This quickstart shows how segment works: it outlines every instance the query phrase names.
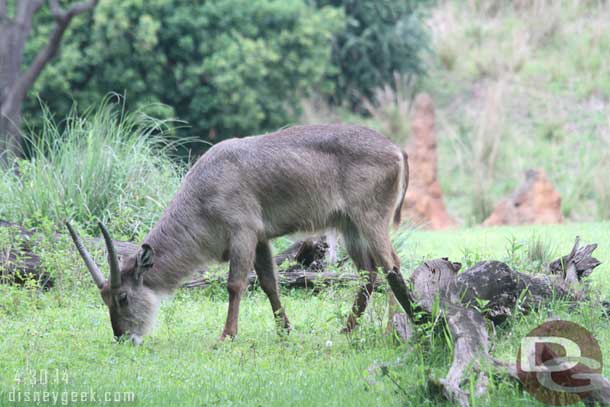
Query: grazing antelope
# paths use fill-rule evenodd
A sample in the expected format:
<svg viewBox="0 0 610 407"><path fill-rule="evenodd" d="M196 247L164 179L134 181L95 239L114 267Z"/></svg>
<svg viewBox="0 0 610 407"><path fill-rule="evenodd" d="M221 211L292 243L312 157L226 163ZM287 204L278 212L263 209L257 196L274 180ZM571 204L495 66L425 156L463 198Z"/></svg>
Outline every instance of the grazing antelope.
<svg viewBox="0 0 610 407"><path fill-rule="evenodd" d="M108 308L115 337L127 335L136 345L151 328L161 298L172 293L194 269L209 261L229 261L228 289L229 303L226 323L220 338L233 337L238 333L238 313L242 293L247 285L247 273L254 269L279 324L289 331L290 324L279 297L270 244L270 239L299 231L310 232L333 227L341 232L349 255L359 269L368 271L368 281L360 288L346 326L348 331L355 327L357 319L365 309L372 291L378 267L383 270L400 304L410 313L410 297L399 269L399 260L391 247L389 229L391 222L398 224L408 181L407 157L400 148L376 132L363 127L343 125L293 126L270 134L224 141L214 146L198 160L186 175L179 190L158 222L148 234L138 252L119 261L110 236L103 224L99 225L106 243L111 279L106 280L68 223L69 232Z"/></svg>

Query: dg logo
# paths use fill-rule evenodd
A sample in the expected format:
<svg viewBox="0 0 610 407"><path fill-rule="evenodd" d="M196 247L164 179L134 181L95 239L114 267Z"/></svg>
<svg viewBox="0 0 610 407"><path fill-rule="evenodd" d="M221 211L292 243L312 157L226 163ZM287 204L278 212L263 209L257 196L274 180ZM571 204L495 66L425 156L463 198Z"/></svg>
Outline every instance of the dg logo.
<svg viewBox="0 0 610 407"><path fill-rule="evenodd" d="M543 323L522 338L517 355L517 370L519 378L525 389L538 400L544 403L557 406L575 404L587 398L591 392L596 390L602 371L602 355L598 342L588 330L573 322L557 320Z"/></svg>

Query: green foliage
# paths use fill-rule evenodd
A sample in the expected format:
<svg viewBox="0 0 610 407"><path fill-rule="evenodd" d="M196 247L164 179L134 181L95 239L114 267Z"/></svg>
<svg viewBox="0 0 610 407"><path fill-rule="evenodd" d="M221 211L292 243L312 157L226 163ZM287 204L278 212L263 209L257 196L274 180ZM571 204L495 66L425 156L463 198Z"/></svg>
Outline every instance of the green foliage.
<svg viewBox="0 0 610 407"><path fill-rule="evenodd" d="M347 101L352 107L360 105L362 98L375 99L374 91L386 85L394 86L394 74L405 75L420 74L424 73L423 51L428 49L428 39L421 14L423 6L432 2L428 0L366 0L362 1L350 0L314 0L318 6L334 6L344 10L347 20L346 29L336 34L333 52L333 62L339 69L339 73L334 76L336 91L333 98L337 102Z"/></svg>
<svg viewBox="0 0 610 407"><path fill-rule="evenodd" d="M200 139L212 140L245 135L282 126L297 116L300 97L314 90L332 93L332 82L326 78L334 72L330 59L332 34L343 27L342 12L329 7L318 9L307 5L301 0L258 0L174 1L109 0L100 2L93 16L81 16L72 26L64 41L62 55L52 63L37 83L32 93L39 94L52 112L63 117L72 106L72 98L81 106L95 105L101 96L109 92L126 93L129 110L146 109L148 113L165 118L176 117L187 122L192 128L189 133ZM48 17L43 14L39 18L29 55L43 41L49 28ZM31 99L27 107L27 118L33 122L39 110Z"/></svg>
<svg viewBox="0 0 610 407"><path fill-rule="evenodd" d="M408 344L397 344L392 337L384 335L387 304L383 293L375 293L358 329L348 336L339 332L350 309L356 287L342 288L332 286L317 293L303 290L283 290L282 299L294 327L290 335L278 338L268 299L260 289L245 292L240 311L240 334L234 341L216 342L226 316L227 289L179 290L174 298L161 306L156 328L140 347L114 343L106 308L81 261L67 237L54 244L55 258L46 264L51 273L61 272L65 275L52 290L42 292L0 284L0 405L15 405L8 400L11 391L88 392L134 392L133 406L256 406L317 405L326 406L420 406L451 405L434 397L427 389L428 376L445 377L452 360L451 347L441 318L418 326L415 339ZM534 228L542 239L551 239L563 253L570 250L575 233L600 244L596 254L603 263L591 277L602 287L606 299L610 282L607 263L610 257L610 237L607 223L475 229L439 232L399 230L397 239L406 233L415 244L397 251L404 265L410 258L436 258L448 255L457 260L466 247L482 258L502 258L507 236L514 236L517 241L528 241ZM604 315L594 301L578 304L556 301L541 310L516 315L515 319L499 327L491 338L493 357L514 363L521 338L551 315L576 322L591 330L599 342L605 361L610 357L610 331ZM514 383L491 374L488 393L473 400L480 406L543 406ZM48 370L49 384L15 382L29 370L39 372ZM100 250L93 253L99 264L106 267ZM37 248L35 253L46 255L51 247ZM61 380L53 379L57 369Z"/></svg>
<svg viewBox="0 0 610 407"><path fill-rule="evenodd" d="M557 257L555 248L551 240L535 232L525 240L518 240L513 236L507 238L506 252L506 256L505 260L509 266L522 272L537 273L545 273L548 264Z"/></svg>
<svg viewBox="0 0 610 407"><path fill-rule="evenodd" d="M122 107L107 100L96 109L88 111L81 115L71 112L61 131L48 111L44 111L42 132L32 138L32 159L18 161L18 172L12 169L4 170L0 183L0 217L35 226L45 225L49 221L59 226L68 218L85 225L94 225L97 219L112 219L113 229L128 236L147 230L158 217L175 191L183 171L169 158L172 146L166 140L170 123L153 119L139 111L127 114Z"/></svg>

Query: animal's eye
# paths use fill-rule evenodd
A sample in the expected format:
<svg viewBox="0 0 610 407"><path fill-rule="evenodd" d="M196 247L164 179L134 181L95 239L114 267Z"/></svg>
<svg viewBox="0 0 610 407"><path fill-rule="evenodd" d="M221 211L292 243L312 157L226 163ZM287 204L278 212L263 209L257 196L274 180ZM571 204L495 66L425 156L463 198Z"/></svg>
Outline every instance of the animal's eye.
<svg viewBox="0 0 610 407"><path fill-rule="evenodd" d="M126 292L122 292L124 293L119 294L117 300L118 298L118 303L120 306L124 306L127 305L128 301L128 297Z"/></svg>

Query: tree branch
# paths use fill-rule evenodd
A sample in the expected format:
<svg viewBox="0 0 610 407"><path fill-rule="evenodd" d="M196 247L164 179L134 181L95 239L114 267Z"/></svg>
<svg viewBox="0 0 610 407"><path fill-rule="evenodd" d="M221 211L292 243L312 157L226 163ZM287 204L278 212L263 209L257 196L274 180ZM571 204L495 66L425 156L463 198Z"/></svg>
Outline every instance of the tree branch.
<svg viewBox="0 0 610 407"><path fill-rule="evenodd" d="M49 5L55 18L55 26L45 47L40 50L29 67L17 80L15 84L12 88L7 98L7 105L10 98L13 101L23 100L31 87L49 61L53 59L59 50L62 38L72 18L77 15L92 9L97 5L98 0L91 0L74 4L66 10L61 9L57 0L49 0ZM30 3L24 0L23 3Z"/></svg>
<svg viewBox="0 0 610 407"><path fill-rule="evenodd" d="M32 17L37 10L41 7L45 0L22 0L17 2L17 7L15 15L15 19L19 24L24 25L29 28L31 25Z"/></svg>
<svg viewBox="0 0 610 407"><path fill-rule="evenodd" d="M99 0L94 0L79 2L72 5L66 10L63 10L59 4L59 0L49 0L49 6L54 17L58 21L64 21L69 20L76 15L86 12L94 8L97 4Z"/></svg>
<svg viewBox="0 0 610 407"><path fill-rule="evenodd" d="M64 12L60 5L58 0L49 0L49 7L55 19L58 19L58 17L62 16Z"/></svg>

